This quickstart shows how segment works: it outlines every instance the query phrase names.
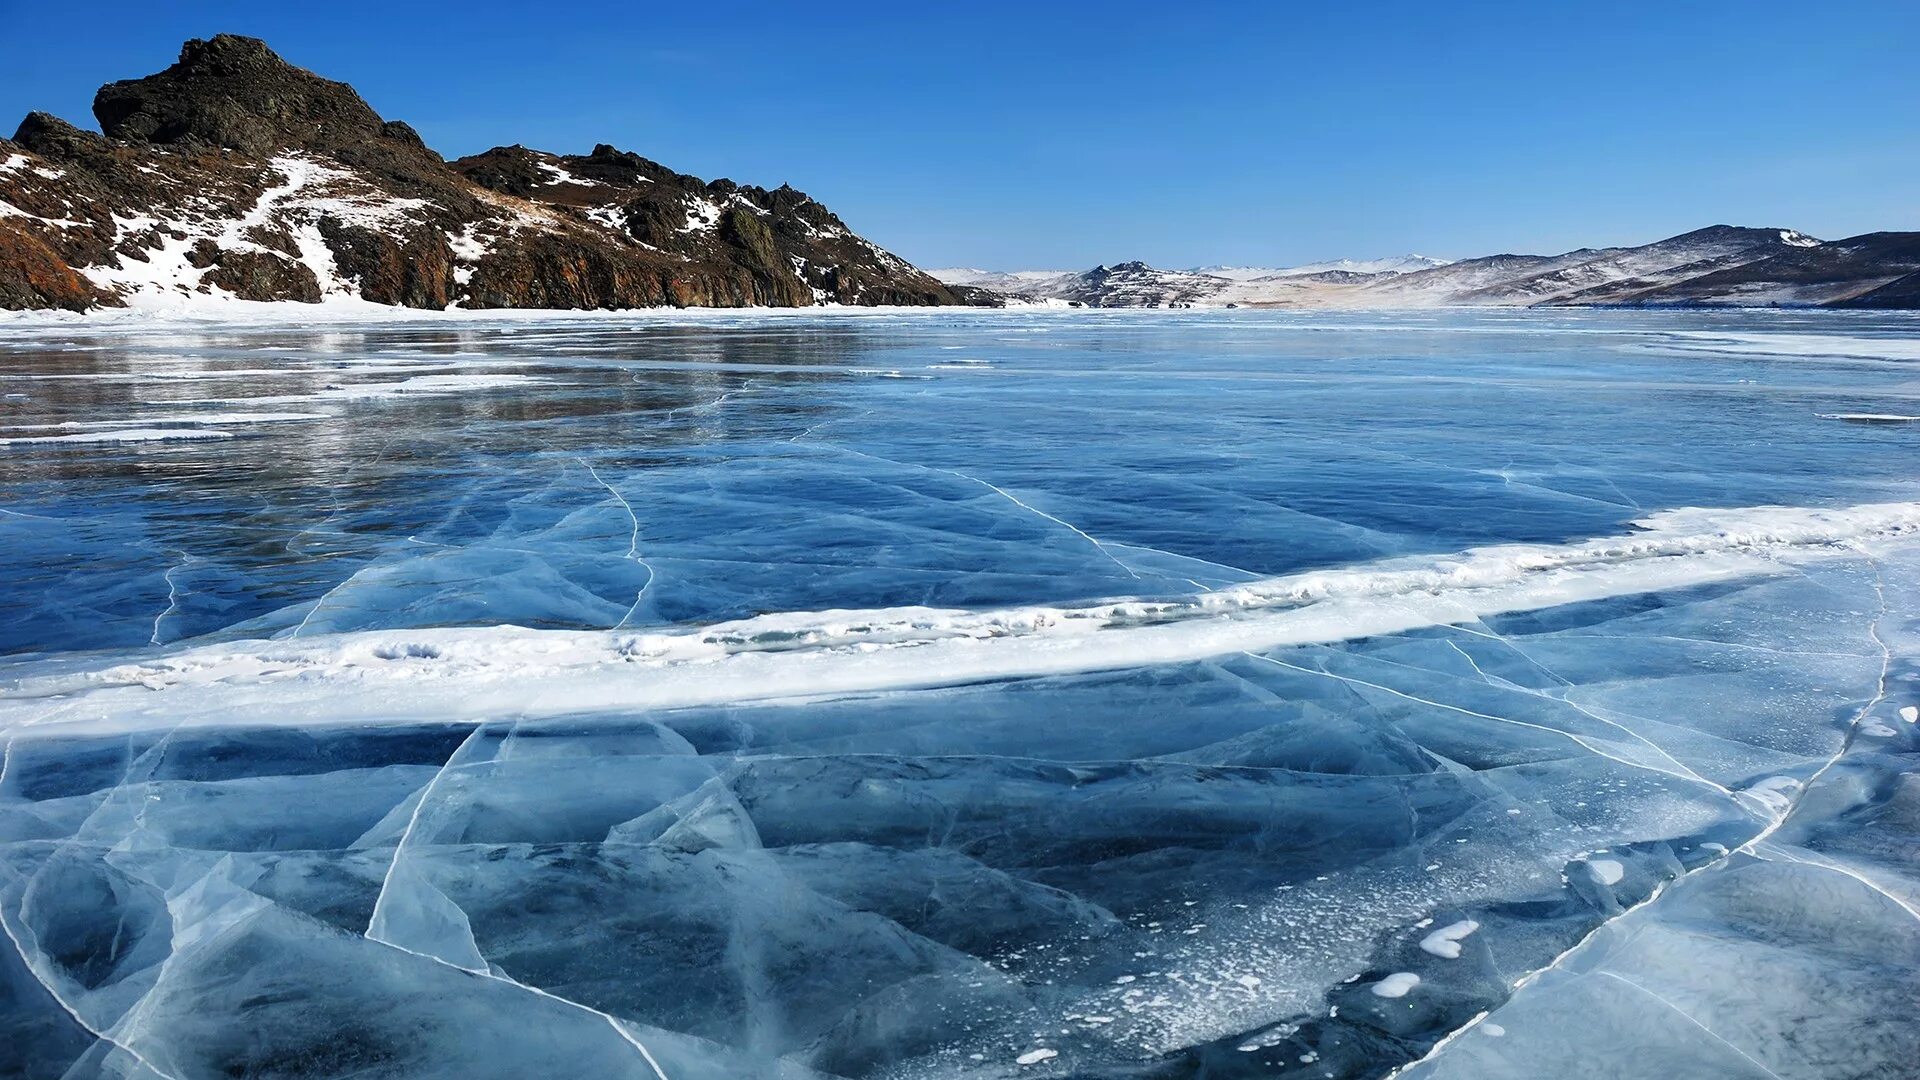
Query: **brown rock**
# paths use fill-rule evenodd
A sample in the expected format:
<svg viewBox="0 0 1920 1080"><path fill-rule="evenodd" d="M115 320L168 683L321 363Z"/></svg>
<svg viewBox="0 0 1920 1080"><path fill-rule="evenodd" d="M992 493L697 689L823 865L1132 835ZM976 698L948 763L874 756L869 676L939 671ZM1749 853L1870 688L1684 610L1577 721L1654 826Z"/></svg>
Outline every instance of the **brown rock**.
<svg viewBox="0 0 1920 1080"><path fill-rule="evenodd" d="M16 310L51 308L82 311L94 306L118 306L118 299L104 294L76 272L47 245L28 234L0 223L0 308Z"/></svg>

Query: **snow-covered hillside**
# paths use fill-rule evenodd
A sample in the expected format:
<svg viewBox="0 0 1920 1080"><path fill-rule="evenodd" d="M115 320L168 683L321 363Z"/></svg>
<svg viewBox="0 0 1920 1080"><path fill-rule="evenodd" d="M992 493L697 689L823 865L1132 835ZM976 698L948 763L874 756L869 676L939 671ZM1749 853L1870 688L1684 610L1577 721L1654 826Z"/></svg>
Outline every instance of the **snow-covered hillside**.
<svg viewBox="0 0 1920 1080"><path fill-rule="evenodd" d="M1557 255L1502 254L1451 262L1414 255L1368 261L1342 260L1288 268L1210 267L1174 271L1132 261L1069 275L1059 272L934 271L943 281L1103 307L1272 307L1417 308L1469 306L1750 306L1754 305L1912 307L1920 274L1920 233L1877 233L1827 243L1796 230L1716 225L1641 246L1581 249Z"/></svg>
<svg viewBox="0 0 1920 1080"><path fill-rule="evenodd" d="M1439 259L1417 254L1409 254L1393 257L1359 260L1345 258L1283 267L1207 266L1193 268L1192 272L1239 281L1249 281L1281 277L1298 277L1334 272L1353 274L1403 274L1447 265L1451 260Z"/></svg>

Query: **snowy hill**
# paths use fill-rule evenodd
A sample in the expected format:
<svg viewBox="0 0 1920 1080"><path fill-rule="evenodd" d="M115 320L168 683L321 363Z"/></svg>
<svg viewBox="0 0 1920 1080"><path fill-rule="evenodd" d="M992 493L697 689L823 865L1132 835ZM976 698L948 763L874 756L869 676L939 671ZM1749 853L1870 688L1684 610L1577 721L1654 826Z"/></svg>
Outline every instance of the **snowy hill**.
<svg viewBox="0 0 1920 1080"><path fill-rule="evenodd" d="M28 115L12 140L0 140L0 308L180 305L230 299L372 303L421 308L577 308L845 304L956 304L970 299L850 231L831 211L802 192L699 179L603 144L586 155L556 155L512 145L449 163L425 145L410 126L379 116L352 88L292 66L256 39L224 35L186 43L178 62L161 73L102 87L93 104L101 135L40 112Z"/></svg>
<svg viewBox="0 0 1920 1080"><path fill-rule="evenodd" d="M1309 276L1333 272L1365 275L1409 273L1446 265L1451 261L1415 254L1368 260L1340 259L1277 268L1216 266L1194 268L1191 272L1238 281L1250 281L1281 277Z"/></svg>
<svg viewBox="0 0 1920 1080"><path fill-rule="evenodd" d="M1915 307L1920 271L1920 233L1879 233L1828 242L1788 229L1716 225L1640 246L1580 249L1556 255L1502 254L1450 262L1418 256L1366 261L1343 260L1290 268L1205 267L1198 270L1165 270L1136 261L1101 267L1081 273L967 271L964 278L936 272L944 281L1101 307L1319 307L1392 309L1467 306L1820 306Z"/></svg>

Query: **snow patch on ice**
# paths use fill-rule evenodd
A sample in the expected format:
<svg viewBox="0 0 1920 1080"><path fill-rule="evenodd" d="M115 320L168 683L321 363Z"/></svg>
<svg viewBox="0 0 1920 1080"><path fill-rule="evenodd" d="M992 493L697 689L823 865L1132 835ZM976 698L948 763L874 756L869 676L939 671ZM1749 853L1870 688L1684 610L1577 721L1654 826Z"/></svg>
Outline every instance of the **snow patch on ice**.
<svg viewBox="0 0 1920 1080"><path fill-rule="evenodd" d="M1409 972L1396 972L1385 977L1371 986L1371 991L1374 995L1382 998L1395 999L1403 997L1417 987L1421 980L1417 974Z"/></svg>
<svg viewBox="0 0 1920 1080"><path fill-rule="evenodd" d="M1800 780L1786 776L1774 776L1763 779L1747 788L1741 794L1760 804L1770 814L1776 816L1786 813L1791 807L1794 798L1803 785Z"/></svg>
<svg viewBox="0 0 1920 1080"><path fill-rule="evenodd" d="M1645 532L1560 545L1505 545L1442 558L1404 559L1274 578L1173 599L1128 598L1081 606L1039 606L985 611L908 607L771 614L706 626L641 633L526 629L517 627L364 632L286 641L224 642L133 665L23 679L35 692L0 702L0 728L38 718L52 693L75 694L58 709L58 723L259 723L279 677L298 672L305 703L291 723L347 723L400 709L421 720L683 706L963 684L989 680L1124 668L1374 636L1619 596L1793 572L1817 560L1857 556L1862 545L1920 538L1920 503L1820 509L1779 507L1670 511L1641 519ZM423 376L400 384L379 384L379 394L509 385L528 376ZM189 691L116 710L112 696L125 686ZM1759 803L1779 780L1745 793Z"/></svg>
<svg viewBox="0 0 1920 1080"><path fill-rule="evenodd" d="M1427 953L1446 959L1458 959L1462 953L1461 941L1480 929L1480 924L1472 920L1462 920L1433 931L1420 941L1420 948Z"/></svg>
<svg viewBox="0 0 1920 1080"><path fill-rule="evenodd" d="M162 426L185 426L215 424L245 424L278 423L330 419L329 415L321 413L258 413L234 412L151 416L128 420L67 421L53 424L11 426L7 430L85 430L99 428L128 428Z"/></svg>
<svg viewBox="0 0 1920 1080"><path fill-rule="evenodd" d="M106 444L175 441L194 441L227 439L235 437L231 432L199 428L153 428L149 429L124 429L53 436L40 436L0 439L0 445L13 446L35 444Z"/></svg>
<svg viewBox="0 0 1920 1080"><path fill-rule="evenodd" d="M1920 360L1920 340L1912 337L1872 337L1856 335L1799 333L1738 333L1703 331L1670 331L1662 336L1671 339L1666 346L1685 351L1748 355L1792 357L1846 358L1907 361Z"/></svg>
<svg viewBox="0 0 1920 1080"><path fill-rule="evenodd" d="M325 400L363 400L449 394L547 383L551 381L534 375L502 374L440 374L415 376L395 382L379 382L332 387L312 395L277 398L270 400L305 400L309 398Z"/></svg>

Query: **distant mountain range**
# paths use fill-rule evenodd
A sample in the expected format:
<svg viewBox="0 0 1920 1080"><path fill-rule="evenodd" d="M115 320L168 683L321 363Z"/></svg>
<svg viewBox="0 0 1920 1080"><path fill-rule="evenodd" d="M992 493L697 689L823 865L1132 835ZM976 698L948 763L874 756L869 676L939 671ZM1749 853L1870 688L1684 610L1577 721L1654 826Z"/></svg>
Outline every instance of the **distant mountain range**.
<svg viewBox="0 0 1920 1080"><path fill-rule="evenodd" d="M1451 260L1433 258L1415 253L1401 256L1368 260L1339 259L1283 268L1216 266L1198 267L1193 272L1236 280L1253 280L1273 277L1302 276L1330 273L1365 274L1402 274L1447 265Z"/></svg>
<svg viewBox="0 0 1920 1080"><path fill-rule="evenodd" d="M98 135L41 112L28 114L11 140L0 139L0 308L70 308L240 300L371 303L419 308L627 308L660 306L1045 304L1111 307L1225 306L1386 308L1467 305L1758 305L1920 308L1920 233L1879 233L1826 242L1789 230L1716 226L1640 247L1587 249L1552 256L1501 255L1451 262L1416 255L1281 268L1217 267L1168 271L1134 261L1082 271L922 271L856 234L822 204L798 190L702 180L605 144L575 156L510 146L447 162L403 122L382 119L352 88L289 65L258 39L223 35L187 43L172 68L102 87L94 99Z"/></svg>
<svg viewBox="0 0 1920 1080"><path fill-rule="evenodd" d="M1211 267L1170 271L1131 261L1081 272L934 270L932 275L948 282L1029 299L1098 307L1222 307L1424 308L1458 306L1623 306L1646 307L1755 306L1920 308L1920 232L1876 233L1826 242L1792 230L1744 228L1717 225L1642 246L1579 250L1551 256L1503 254L1450 262L1412 255L1364 262L1346 260L1288 268Z"/></svg>
<svg viewBox="0 0 1920 1080"><path fill-rule="evenodd" d="M229 298L311 302L346 299L419 308L583 308L843 304L951 304L993 299L946 286L850 231L831 211L802 192L701 180L604 144L587 155L558 155L512 145L450 163L428 148L408 124L383 119L350 87L289 65L258 39L224 35L186 43L176 64L159 74L101 87L93 105L103 136L42 113L29 114L11 140L0 140L0 308L87 307Z"/></svg>

